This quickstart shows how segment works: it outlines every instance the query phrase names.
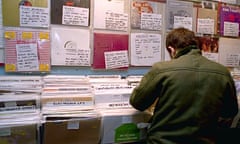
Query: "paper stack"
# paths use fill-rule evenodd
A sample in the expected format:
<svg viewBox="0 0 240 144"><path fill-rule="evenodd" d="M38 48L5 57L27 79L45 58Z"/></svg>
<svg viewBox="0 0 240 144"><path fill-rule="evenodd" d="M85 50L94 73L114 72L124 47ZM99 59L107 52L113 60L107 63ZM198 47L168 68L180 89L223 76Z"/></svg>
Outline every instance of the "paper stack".
<svg viewBox="0 0 240 144"><path fill-rule="evenodd" d="M146 134L146 130L148 126L148 122L152 114L145 112L140 112L134 109L129 103L129 99L133 89L135 86L129 84L129 80L121 78L121 76L115 75L104 75L94 76L88 75L90 81L94 89L94 94L96 110L100 113L102 118L101 129L101 144L123 143L140 142L145 138Z"/></svg>
<svg viewBox="0 0 240 144"><path fill-rule="evenodd" d="M80 111L91 110L95 109L94 108L94 97L92 88L89 81L87 77L84 76L54 75L43 76L44 85L41 100L42 115L61 114L76 113Z"/></svg>
<svg viewBox="0 0 240 144"><path fill-rule="evenodd" d="M43 130L42 128L43 142L45 144L55 144L53 143L62 144L72 144L81 143L88 144L99 143L100 139L101 118L98 112L95 111L94 102L94 97L93 90L88 78L84 76L52 75L43 77L44 85L41 101L41 105L43 116Z"/></svg>
<svg viewBox="0 0 240 144"><path fill-rule="evenodd" d="M33 144L37 143L39 139L38 134L38 130L40 123L41 118L40 115L40 97L42 86L42 80L40 76L2 76L0 79L0 143L12 143L14 140L14 143L23 144L29 143Z"/></svg>

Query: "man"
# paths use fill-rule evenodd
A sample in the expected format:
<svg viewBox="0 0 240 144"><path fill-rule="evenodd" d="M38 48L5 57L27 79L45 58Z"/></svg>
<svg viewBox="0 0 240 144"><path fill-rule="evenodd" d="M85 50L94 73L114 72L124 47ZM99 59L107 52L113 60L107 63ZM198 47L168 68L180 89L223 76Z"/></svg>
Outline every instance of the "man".
<svg viewBox="0 0 240 144"><path fill-rule="evenodd" d="M216 132L219 127L230 127L232 120L238 111L237 97L234 82L227 68L220 64L209 60L203 56L201 54L194 32L191 31L185 28L173 29L166 37L166 47L172 59L169 61L155 63L152 67L149 72L145 74L140 83L134 90L130 98L130 104L135 108L141 111L148 109L155 102L155 106L151 123L148 131L146 143L149 144L214 144L216 141Z"/></svg>

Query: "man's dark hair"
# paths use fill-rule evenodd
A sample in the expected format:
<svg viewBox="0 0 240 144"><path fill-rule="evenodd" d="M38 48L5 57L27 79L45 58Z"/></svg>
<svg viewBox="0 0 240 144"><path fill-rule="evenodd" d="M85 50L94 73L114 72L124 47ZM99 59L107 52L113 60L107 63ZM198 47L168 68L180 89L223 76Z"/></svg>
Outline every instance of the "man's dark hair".
<svg viewBox="0 0 240 144"><path fill-rule="evenodd" d="M194 32L182 27L178 28L177 28L168 33L167 37L166 38L166 47L168 48L170 46L176 49L182 49L186 47L191 45L198 46L198 42L197 40Z"/></svg>

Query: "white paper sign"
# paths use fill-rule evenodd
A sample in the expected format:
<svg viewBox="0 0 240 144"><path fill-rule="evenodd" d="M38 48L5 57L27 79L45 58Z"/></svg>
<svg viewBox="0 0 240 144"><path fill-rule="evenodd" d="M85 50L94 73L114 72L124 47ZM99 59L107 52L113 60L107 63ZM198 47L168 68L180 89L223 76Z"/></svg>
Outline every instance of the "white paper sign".
<svg viewBox="0 0 240 144"><path fill-rule="evenodd" d="M186 28L190 30L192 30L192 25L193 27L192 21L192 17L188 17L178 16L174 16L174 28L182 27Z"/></svg>
<svg viewBox="0 0 240 144"><path fill-rule="evenodd" d="M156 34L138 33L132 33L131 36L131 65L140 66L151 66L152 64L161 60L161 36L160 34Z"/></svg>
<svg viewBox="0 0 240 144"><path fill-rule="evenodd" d="M38 54L37 49L37 44L35 43L31 44L18 44L16 45L17 61L17 67L18 71L35 71L39 70Z"/></svg>
<svg viewBox="0 0 240 144"><path fill-rule="evenodd" d="M116 51L106 52L104 53L105 59L106 69L112 69L116 68L127 67L129 66L128 54L129 53L125 50L121 51Z"/></svg>
<svg viewBox="0 0 240 144"><path fill-rule="evenodd" d="M63 7L62 24L71 25L77 25L84 26L88 26L89 16L89 9L87 8L74 7L68 6L63 6Z"/></svg>
<svg viewBox="0 0 240 144"><path fill-rule="evenodd" d="M126 31L128 30L128 14L121 13L107 12L106 11L105 23L105 27L103 27L101 28L113 30Z"/></svg>
<svg viewBox="0 0 240 144"><path fill-rule="evenodd" d="M219 55L220 54L216 53L202 52L202 55L210 60L217 62L219 62Z"/></svg>
<svg viewBox="0 0 240 144"><path fill-rule="evenodd" d="M230 53L226 54L226 66L232 67L236 67L240 66L240 54L233 53Z"/></svg>
<svg viewBox="0 0 240 144"><path fill-rule="evenodd" d="M197 28L197 32L203 34L214 34L214 19L207 19L201 18L203 19L198 18Z"/></svg>
<svg viewBox="0 0 240 144"><path fill-rule="evenodd" d="M94 28L105 28L105 23L106 23L104 18L106 18L106 12L122 13L123 15L124 11L124 0L94 0Z"/></svg>
<svg viewBox="0 0 240 144"><path fill-rule="evenodd" d="M238 37L239 33L239 23L228 22L224 22L224 36L229 36Z"/></svg>
<svg viewBox="0 0 240 144"><path fill-rule="evenodd" d="M161 14L147 13L141 13L141 29L156 30L161 30L162 28L162 16Z"/></svg>
<svg viewBox="0 0 240 144"><path fill-rule="evenodd" d="M37 27L49 27L49 9L47 8L34 7L24 6L20 6L20 26L24 26Z"/></svg>
<svg viewBox="0 0 240 144"><path fill-rule="evenodd" d="M69 121L67 125L67 129L79 129L79 121Z"/></svg>

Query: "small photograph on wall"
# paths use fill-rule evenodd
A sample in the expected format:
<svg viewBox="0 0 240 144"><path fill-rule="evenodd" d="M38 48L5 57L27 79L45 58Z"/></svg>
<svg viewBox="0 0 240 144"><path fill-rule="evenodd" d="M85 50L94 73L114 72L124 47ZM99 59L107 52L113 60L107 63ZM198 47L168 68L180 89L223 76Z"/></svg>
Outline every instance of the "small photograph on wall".
<svg viewBox="0 0 240 144"><path fill-rule="evenodd" d="M167 31L169 31L175 28L182 27L184 27L190 30L193 30L193 2L186 1L172 0L167 0L166 7L166 27Z"/></svg>
<svg viewBox="0 0 240 144"><path fill-rule="evenodd" d="M155 0L133 0L131 2L131 28L137 29L154 30L161 30L162 28L162 19L163 7L161 3Z"/></svg>
<svg viewBox="0 0 240 144"><path fill-rule="evenodd" d="M29 27L48 27L49 25L49 11L48 0L2 0L2 10L3 26L12 26L16 27L20 26Z"/></svg>
<svg viewBox="0 0 240 144"><path fill-rule="evenodd" d="M71 25L80 26L89 26L89 25L90 17L89 19L90 13L90 1L88 0L51 0L51 24Z"/></svg>
<svg viewBox="0 0 240 144"><path fill-rule="evenodd" d="M202 55L211 60L216 61L214 62L219 62L219 53L218 55L219 49L219 38L215 37L207 36L201 36L203 37L198 37L199 42L199 46L202 52Z"/></svg>

